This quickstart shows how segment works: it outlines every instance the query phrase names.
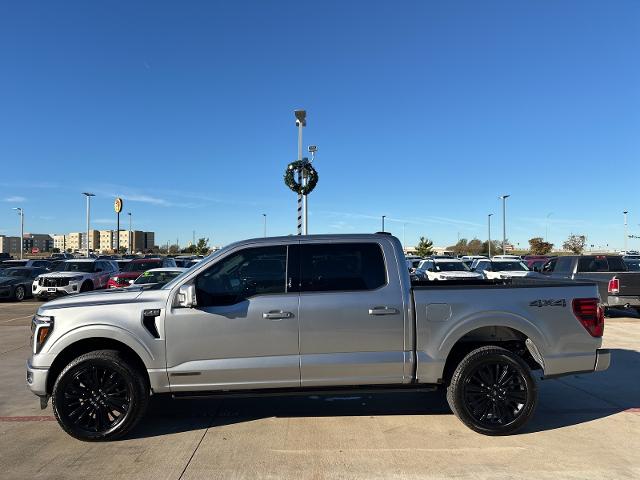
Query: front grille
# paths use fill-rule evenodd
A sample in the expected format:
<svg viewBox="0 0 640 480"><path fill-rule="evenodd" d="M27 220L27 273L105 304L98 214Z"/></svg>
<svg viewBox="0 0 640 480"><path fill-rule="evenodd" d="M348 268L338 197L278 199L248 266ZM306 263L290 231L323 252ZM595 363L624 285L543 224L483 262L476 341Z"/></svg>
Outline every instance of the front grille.
<svg viewBox="0 0 640 480"><path fill-rule="evenodd" d="M69 279L67 278L50 278L44 277L46 278L40 278L39 283L40 286L49 287L59 287L68 286L69 284Z"/></svg>

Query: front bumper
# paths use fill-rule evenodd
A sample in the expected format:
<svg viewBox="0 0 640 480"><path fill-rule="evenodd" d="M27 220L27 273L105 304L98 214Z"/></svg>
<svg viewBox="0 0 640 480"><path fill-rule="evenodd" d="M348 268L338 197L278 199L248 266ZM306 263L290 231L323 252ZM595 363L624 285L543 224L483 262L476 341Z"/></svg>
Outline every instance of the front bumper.
<svg viewBox="0 0 640 480"><path fill-rule="evenodd" d="M609 349L598 349L596 352L596 360L595 364L594 371L603 371L608 369L610 365L611 361L611 353Z"/></svg>
<svg viewBox="0 0 640 480"><path fill-rule="evenodd" d="M31 391L36 395L41 396L47 396L46 388L47 384L48 369L36 368L32 367L30 363L27 361L26 376L26 382Z"/></svg>
<svg viewBox="0 0 640 480"><path fill-rule="evenodd" d="M32 284L32 295L40 297L54 297L62 295L66 295L78 293L80 290L80 282L71 282L69 285L52 287L42 286L36 283Z"/></svg>

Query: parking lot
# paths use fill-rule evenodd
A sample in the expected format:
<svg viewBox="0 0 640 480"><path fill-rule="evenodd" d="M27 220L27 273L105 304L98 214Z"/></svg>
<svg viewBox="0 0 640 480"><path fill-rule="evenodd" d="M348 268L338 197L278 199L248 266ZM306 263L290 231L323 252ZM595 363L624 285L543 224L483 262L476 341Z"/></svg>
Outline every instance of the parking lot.
<svg viewBox="0 0 640 480"><path fill-rule="evenodd" d="M609 371L540 382L540 399L535 418L522 433L508 437L486 437L471 432L451 414L441 392L419 394L314 396L198 401L154 399L149 413L131 437L107 444L81 443L66 435L55 422L50 407L40 411L38 399L29 392L24 381L30 319L40 303L32 300L21 303L0 302L0 460L0 478L151 478L155 479L202 478L472 478L476 479L533 478L640 478L640 320L622 318L608 319L603 343L614 352Z"/></svg>

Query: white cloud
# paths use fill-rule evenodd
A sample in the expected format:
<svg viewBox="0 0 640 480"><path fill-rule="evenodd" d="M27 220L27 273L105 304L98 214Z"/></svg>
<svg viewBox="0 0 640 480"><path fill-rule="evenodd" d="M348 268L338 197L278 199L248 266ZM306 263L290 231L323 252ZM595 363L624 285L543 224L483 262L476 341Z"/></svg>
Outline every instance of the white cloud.
<svg viewBox="0 0 640 480"><path fill-rule="evenodd" d="M25 202L28 200L24 197L20 196L11 196L4 199L5 202L18 203Z"/></svg>

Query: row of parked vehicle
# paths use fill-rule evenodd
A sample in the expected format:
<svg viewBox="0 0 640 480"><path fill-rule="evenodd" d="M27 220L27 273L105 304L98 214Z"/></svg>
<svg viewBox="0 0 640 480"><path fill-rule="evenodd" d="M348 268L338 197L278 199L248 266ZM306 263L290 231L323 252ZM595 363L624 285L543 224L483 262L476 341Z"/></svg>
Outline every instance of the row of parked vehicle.
<svg viewBox="0 0 640 480"><path fill-rule="evenodd" d="M407 257L407 264L413 281L477 280L481 279L498 280L522 278L548 280L566 280L595 282L598 286L602 304L605 308L628 309L632 308L640 312L640 254L634 253L623 256L617 255L603 255L531 256L500 255L489 258L484 256L465 256L458 258L447 256L432 256L424 259L417 257Z"/></svg>
<svg viewBox="0 0 640 480"><path fill-rule="evenodd" d="M43 300L62 295L66 295L108 288L126 288L132 286L150 288L161 286L201 260L200 258L188 257L173 258L169 257L117 258L106 257L94 258L48 259L13 260L5 261L0 264L0 298L21 301L26 298L33 297Z"/></svg>

